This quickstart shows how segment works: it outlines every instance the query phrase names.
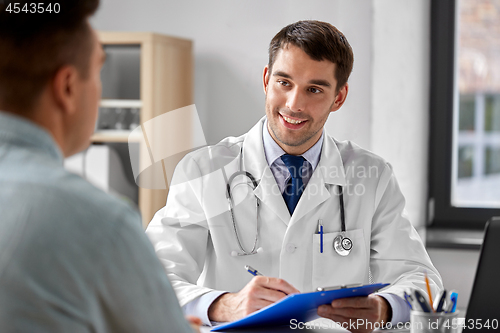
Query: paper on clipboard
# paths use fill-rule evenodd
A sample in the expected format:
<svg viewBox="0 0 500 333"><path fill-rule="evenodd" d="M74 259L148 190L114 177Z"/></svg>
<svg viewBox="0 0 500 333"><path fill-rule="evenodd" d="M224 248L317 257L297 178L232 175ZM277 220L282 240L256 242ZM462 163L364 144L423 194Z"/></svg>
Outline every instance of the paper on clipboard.
<svg viewBox="0 0 500 333"><path fill-rule="evenodd" d="M356 287L314 292L289 295L281 300L234 322L225 323L215 327L211 331L216 332L231 329L261 326L290 325L290 320L294 319L298 322L307 322L319 318L317 311L318 306L331 303L335 299L360 296L366 296L389 285L389 284L378 283Z"/></svg>

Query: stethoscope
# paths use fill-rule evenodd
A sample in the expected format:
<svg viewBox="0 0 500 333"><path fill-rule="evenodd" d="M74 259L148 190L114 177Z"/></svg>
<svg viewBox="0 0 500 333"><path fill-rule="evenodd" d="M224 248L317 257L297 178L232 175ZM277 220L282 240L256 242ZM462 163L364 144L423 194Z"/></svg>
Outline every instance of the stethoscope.
<svg viewBox="0 0 500 333"><path fill-rule="evenodd" d="M259 223L258 212L260 204L259 198L255 195L256 201L256 206L255 206L257 222L256 223L254 244L251 250L247 251L244 247L240 239L236 224L236 220L234 214L234 205L231 187L232 183L237 176L244 176L248 178L251 184L247 182L241 183L251 187L253 192L259 184L251 173L242 170L242 147L240 153L239 171L232 174L226 183L226 195L228 202L233 228L238 245L241 252L234 251L230 252L232 256L246 256L263 252L262 247L257 248L258 238L258 231ZM351 239L345 236L346 229L345 224L345 214L344 209L343 188L339 184L339 197L341 221L341 233L334 238L333 245L334 250L341 256L346 256L350 254L353 244Z"/></svg>
<svg viewBox="0 0 500 333"><path fill-rule="evenodd" d="M260 205L260 199L254 194L256 201L256 209L255 207L256 215L255 240L252 248L250 251L246 251L241 242L239 236L237 229L235 216L234 215L234 202L231 190L231 186L233 181L236 177L241 175L247 177L251 181L251 185L248 184L248 182L241 183L251 187L253 193L258 185L258 183L251 173L242 170L242 162L243 158L242 151L243 148L241 146L240 153L240 157L239 170L230 176L226 183L226 196L228 201L229 209L232 221L233 227L237 242L241 252L233 251L231 253L232 256L242 256L251 255L262 252L262 248L260 246L257 250L259 221L258 214L258 209Z"/></svg>
<svg viewBox="0 0 500 333"><path fill-rule="evenodd" d="M341 233L334 238L333 246L336 252L341 256L345 256L349 255L352 249L353 244L351 239L345 236L346 229L345 224L344 199L343 201L343 190L342 186L338 185L339 189L339 201L340 205L341 225Z"/></svg>

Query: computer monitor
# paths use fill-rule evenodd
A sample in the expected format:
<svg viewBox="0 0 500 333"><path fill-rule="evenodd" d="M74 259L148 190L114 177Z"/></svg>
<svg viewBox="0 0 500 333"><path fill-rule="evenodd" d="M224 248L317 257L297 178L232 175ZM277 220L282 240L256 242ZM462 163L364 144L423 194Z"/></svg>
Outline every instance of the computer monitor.
<svg viewBox="0 0 500 333"><path fill-rule="evenodd" d="M498 330L500 327L500 217L494 217L487 222L477 270L470 300L467 309L464 331L477 331L491 332L496 330L491 328L493 324ZM478 328L488 323L489 327Z"/></svg>

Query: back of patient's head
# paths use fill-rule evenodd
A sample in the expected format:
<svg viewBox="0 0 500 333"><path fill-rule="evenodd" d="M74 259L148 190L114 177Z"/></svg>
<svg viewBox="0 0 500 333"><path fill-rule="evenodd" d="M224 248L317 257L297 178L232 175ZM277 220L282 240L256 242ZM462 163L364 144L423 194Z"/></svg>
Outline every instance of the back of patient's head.
<svg viewBox="0 0 500 333"><path fill-rule="evenodd" d="M35 1L16 1L21 9L27 9L28 13L22 10L17 13L6 11L9 0L0 5L0 110L27 114L33 109L38 97L54 75L62 66L73 65L84 79L88 76L90 57L92 50L92 31L88 23L88 19L96 10L99 4L99 0L59 0L57 1L36 1L36 3L44 2L44 9L51 3L52 10L56 8L55 3L60 3L60 12L29 13Z"/></svg>

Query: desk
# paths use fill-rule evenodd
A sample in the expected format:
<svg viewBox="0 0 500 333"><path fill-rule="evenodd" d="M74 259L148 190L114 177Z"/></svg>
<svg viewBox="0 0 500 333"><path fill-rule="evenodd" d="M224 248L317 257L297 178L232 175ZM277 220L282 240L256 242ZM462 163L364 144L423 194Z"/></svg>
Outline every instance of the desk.
<svg viewBox="0 0 500 333"><path fill-rule="evenodd" d="M295 332L299 331L304 332L322 332L329 333L327 332L334 333L345 333L349 331L339 328L340 329L330 328L323 328L319 327L315 329L314 328L308 329L307 328L301 329L294 329L288 326L283 327L273 327L269 328L263 327L260 328L235 330L227 331L232 333L236 332L255 333L270 333ZM206 333L210 332L211 328L205 326L201 328L201 333Z"/></svg>
<svg viewBox="0 0 500 333"><path fill-rule="evenodd" d="M242 330L237 330L227 331L227 333L234 333L238 332L245 333L271 333L278 332L276 333L293 332L298 332L296 331L305 332L314 332L318 333L322 332L329 333L348 333L349 331L339 328L338 329L332 328L319 328L313 329L315 328L306 329L308 328L300 329L295 329L285 326L286 327L258 328ZM379 333L383 332L388 333L408 333L411 331L408 329L392 329L388 330L376 330L373 332L379 332ZM211 327L205 326L200 329L201 333L210 333Z"/></svg>
<svg viewBox="0 0 500 333"><path fill-rule="evenodd" d="M244 329L226 331L233 333L237 332L252 333L271 333L298 332L296 331L305 332L313 332L320 333L318 332L333 333L348 333L349 331L339 327L335 327L333 322L327 319L321 318L314 321L309 322L311 328L307 328L299 329L296 325L273 327L263 327ZM405 333L409 332L409 329L400 329L392 328L394 329L376 330L374 332L397 333ZM201 333L209 333L212 327L205 326L201 328Z"/></svg>

